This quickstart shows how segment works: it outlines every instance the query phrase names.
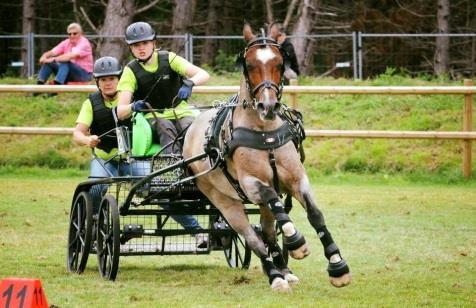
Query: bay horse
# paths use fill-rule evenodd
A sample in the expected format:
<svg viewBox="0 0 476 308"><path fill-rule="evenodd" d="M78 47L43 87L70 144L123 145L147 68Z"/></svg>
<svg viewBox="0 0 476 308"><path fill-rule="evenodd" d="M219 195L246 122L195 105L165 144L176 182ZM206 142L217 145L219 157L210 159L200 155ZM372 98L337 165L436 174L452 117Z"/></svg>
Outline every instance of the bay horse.
<svg viewBox="0 0 476 308"><path fill-rule="evenodd" d="M283 235L283 243L293 258L302 259L310 253L307 243L303 235L297 230L285 209L279 195L283 193L290 195L299 201L306 211L309 222L316 232L324 248L324 254L329 263L327 269L331 284L338 288L347 285L352 281L349 268L326 226L323 215L316 206L305 170L302 164L297 146L293 127L283 114L282 110L286 107L280 103L282 88L285 59L275 37L267 37L263 34L259 37L254 35L250 25L244 24L243 33L247 46L239 57L243 70L240 85L240 90L236 98L236 103L229 108L214 108L200 114L188 129L184 140L183 155L186 159L202 153L213 147L220 149L217 153L206 159L194 162L189 167L195 175L211 168L212 160L222 160L220 167L196 179L197 187L223 215L232 228L245 238L247 244L260 259L264 271L268 277L271 288L278 291L291 291L290 284L298 283L299 279L289 269L278 244L275 226L276 222ZM249 222L245 212L244 200L259 205L262 236L258 235Z"/></svg>

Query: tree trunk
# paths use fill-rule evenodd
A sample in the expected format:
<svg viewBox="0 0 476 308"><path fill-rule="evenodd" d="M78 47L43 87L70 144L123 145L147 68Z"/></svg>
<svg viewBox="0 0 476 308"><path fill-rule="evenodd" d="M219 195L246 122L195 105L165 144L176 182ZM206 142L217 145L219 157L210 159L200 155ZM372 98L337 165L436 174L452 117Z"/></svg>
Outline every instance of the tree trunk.
<svg viewBox="0 0 476 308"><path fill-rule="evenodd" d="M180 35L185 34L191 32L191 28L196 5L196 0L175 0L175 7L173 13L172 34L176 35ZM174 39L171 47L172 51L182 56L185 56L185 41L180 39Z"/></svg>
<svg viewBox="0 0 476 308"><path fill-rule="evenodd" d="M210 0L208 5L208 9L206 31L206 36L213 35L218 35L219 31L218 11L221 5L221 0ZM206 39L204 43L203 48L201 54L201 65L205 64L214 65L214 59L217 55L218 43L216 39Z"/></svg>
<svg viewBox="0 0 476 308"><path fill-rule="evenodd" d="M272 0L265 0L266 8L266 12L267 20L268 24L272 24L274 21L273 11L272 4Z"/></svg>
<svg viewBox="0 0 476 308"><path fill-rule="evenodd" d="M35 8L35 0L23 0L22 28L22 35L27 35L30 33L34 32ZM21 59L24 64L21 71L21 75L24 77L28 77L28 69L29 65L28 52L29 45L28 42L28 38L24 38L22 41L21 52Z"/></svg>
<svg viewBox="0 0 476 308"><path fill-rule="evenodd" d="M300 37L298 36L312 33L315 24L317 20L317 13L319 2L319 0L303 0L299 7L297 20L293 28L292 35L296 37L291 40L294 46L301 73L308 75L313 73L314 66L313 63L313 56L315 48L315 39Z"/></svg>
<svg viewBox="0 0 476 308"><path fill-rule="evenodd" d="M99 36L121 36L116 38L104 38L100 40L97 48L98 52L98 57L107 56L112 56L117 58L121 63L127 56L128 50L125 44L124 37L126 27L132 22L134 15L134 0L122 0L118 1L114 0L110 0L107 4L104 22L103 26L99 30Z"/></svg>
<svg viewBox="0 0 476 308"><path fill-rule="evenodd" d="M436 39L436 48L434 58L434 71L436 75L440 75L447 74L449 70L449 46L450 38L447 36L438 36ZM439 34L445 34L449 33L449 27L450 7L449 0L438 0L437 17L437 25Z"/></svg>

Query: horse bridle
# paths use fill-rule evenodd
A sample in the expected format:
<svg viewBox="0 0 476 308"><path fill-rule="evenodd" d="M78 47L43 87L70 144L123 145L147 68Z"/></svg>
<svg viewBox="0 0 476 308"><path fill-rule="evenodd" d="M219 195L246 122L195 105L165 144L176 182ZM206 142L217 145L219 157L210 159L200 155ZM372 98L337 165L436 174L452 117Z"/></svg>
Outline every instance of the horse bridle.
<svg viewBox="0 0 476 308"><path fill-rule="evenodd" d="M272 89L276 94L278 101L280 101L282 94L284 79L285 60L285 56L281 47L275 40L267 37L259 37L249 42L245 50L240 53L237 60L242 66L243 72L245 79L247 88L249 93L252 100L251 105L253 109L257 109L257 105L256 94L266 89ZM271 46L277 47L281 54L283 58L283 64L281 70L281 79L279 84L277 84L272 81L266 79L264 80L253 88L252 87L248 72L246 65L246 55L248 51L252 48L257 47L266 47ZM248 102L243 101L245 108L247 103Z"/></svg>

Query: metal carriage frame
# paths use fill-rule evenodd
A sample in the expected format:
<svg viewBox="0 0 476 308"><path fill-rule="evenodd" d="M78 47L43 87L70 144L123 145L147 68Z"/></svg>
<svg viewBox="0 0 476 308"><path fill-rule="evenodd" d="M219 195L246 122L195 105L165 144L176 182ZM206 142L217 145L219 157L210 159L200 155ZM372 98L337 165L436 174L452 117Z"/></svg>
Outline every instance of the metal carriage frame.
<svg viewBox="0 0 476 308"><path fill-rule="evenodd" d="M180 156L160 154L139 161L151 164L151 172L144 176L114 176L107 178L89 179L79 184L74 192L70 215L70 222L68 231L67 268L69 272L80 274L85 270L89 254L97 254L99 274L107 280L115 280L118 272L120 256L209 254L213 251L223 250L228 266L248 269L251 259L251 251L242 237L231 228L221 214L197 188L194 181L200 174L189 176L187 172L188 165L194 161L207 158L209 154L204 153L186 160ZM193 215L199 222L203 229L197 230L186 230L172 220L173 215ZM95 185L107 186L107 190L102 197L98 211L93 208L93 199L89 191ZM196 247L195 234L205 234L206 248ZM249 215L259 214L259 208L247 206L246 211ZM123 138L122 144L127 130L121 129L116 130L118 139ZM127 159L131 161L130 152L126 141L122 154L126 153ZM254 229L260 234L260 223L253 225ZM218 166L213 165L207 173Z"/></svg>

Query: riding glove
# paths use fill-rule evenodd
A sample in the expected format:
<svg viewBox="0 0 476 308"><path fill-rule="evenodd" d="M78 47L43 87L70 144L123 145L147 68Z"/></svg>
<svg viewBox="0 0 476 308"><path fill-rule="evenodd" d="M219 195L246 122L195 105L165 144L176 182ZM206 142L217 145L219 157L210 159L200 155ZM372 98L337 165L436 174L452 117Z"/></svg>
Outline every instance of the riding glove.
<svg viewBox="0 0 476 308"><path fill-rule="evenodd" d="M134 102L133 102L131 106L131 110L134 112L138 112L144 109L147 109L147 106L145 101L143 100L138 100Z"/></svg>
<svg viewBox="0 0 476 308"><path fill-rule="evenodd" d="M188 79L185 79L184 78L182 87L179 90L177 96L179 99L183 99L183 100L187 99L191 96L193 85L194 87L194 83L192 80Z"/></svg>

